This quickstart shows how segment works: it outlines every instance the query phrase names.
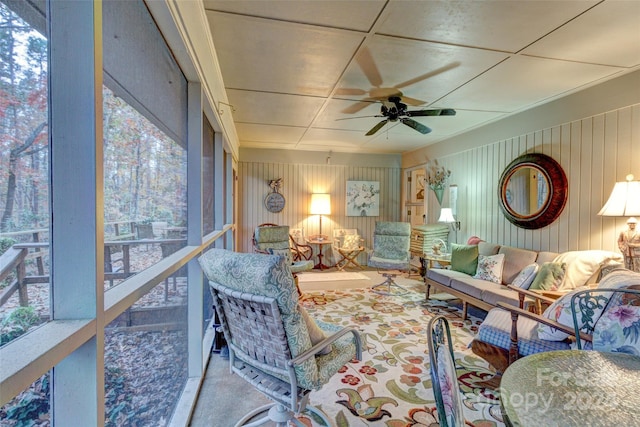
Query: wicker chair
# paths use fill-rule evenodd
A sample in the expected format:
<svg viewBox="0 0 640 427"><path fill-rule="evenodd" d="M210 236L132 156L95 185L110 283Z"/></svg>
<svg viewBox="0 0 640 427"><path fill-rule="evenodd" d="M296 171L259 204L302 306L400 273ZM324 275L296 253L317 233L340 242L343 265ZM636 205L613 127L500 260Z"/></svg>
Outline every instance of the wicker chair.
<svg viewBox="0 0 640 427"><path fill-rule="evenodd" d="M401 270L410 271L411 267L410 262L411 256L410 252L411 232L411 227L409 223L403 222L386 222L376 221L373 237L373 250L369 253L368 266L375 267L379 270ZM404 288L393 281L397 273L388 273L381 273L386 279L385 281L372 287L372 291L385 295L395 294L397 295L409 292Z"/></svg>
<svg viewBox="0 0 640 427"><path fill-rule="evenodd" d="M314 339L312 328L299 305L294 283L287 264L281 256L236 253L220 249L210 249L198 259L208 278L215 305L229 349L231 370L275 402L258 408L241 419L236 425L258 425L268 421L274 422L279 426L286 426L289 421L303 426L293 417L307 410L322 418L326 425L332 425L321 411L307 405L309 392L322 386L345 364L354 359L361 359L361 342L359 332L354 328L345 328L329 325L319 325L332 333L328 338ZM265 411L269 411L265 417L247 424Z"/></svg>

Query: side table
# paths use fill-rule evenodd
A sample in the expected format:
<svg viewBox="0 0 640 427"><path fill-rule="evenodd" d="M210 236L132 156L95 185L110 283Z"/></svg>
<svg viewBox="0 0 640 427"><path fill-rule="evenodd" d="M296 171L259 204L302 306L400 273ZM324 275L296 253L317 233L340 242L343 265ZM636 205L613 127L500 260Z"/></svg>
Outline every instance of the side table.
<svg viewBox="0 0 640 427"><path fill-rule="evenodd" d="M331 240L327 238L315 237L316 236L306 239L308 244L312 244L317 245L319 250L318 255L318 264L314 265L314 269L319 269L321 270L331 268L330 266L323 264L322 260L324 256L323 253L323 246L332 244Z"/></svg>

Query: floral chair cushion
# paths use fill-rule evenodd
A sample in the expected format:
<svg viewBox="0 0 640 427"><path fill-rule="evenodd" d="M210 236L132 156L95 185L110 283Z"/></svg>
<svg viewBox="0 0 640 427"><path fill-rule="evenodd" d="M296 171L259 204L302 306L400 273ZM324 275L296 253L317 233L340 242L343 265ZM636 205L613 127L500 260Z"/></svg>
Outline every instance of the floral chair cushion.
<svg viewBox="0 0 640 427"><path fill-rule="evenodd" d="M345 235L341 249L346 250L355 250L359 249L360 245L360 236L356 234L357 235Z"/></svg>
<svg viewBox="0 0 640 427"><path fill-rule="evenodd" d="M606 308L600 317L594 328L593 335L593 350L612 352L618 352L627 353L640 356L640 296L635 294L626 294L622 292L617 292L611 298ZM629 289L640 289L640 285L629 286Z"/></svg>
<svg viewBox="0 0 640 427"><path fill-rule="evenodd" d="M502 281L502 274L505 255L503 254L489 256L479 255L477 269L474 278L479 279L486 280L500 285Z"/></svg>
<svg viewBox="0 0 640 427"><path fill-rule="evenodd" d="M573 317L571 309L571 297L576 293L584 290L584 288L572 291L564 295L553 303L543 312L542 316L570 327L574 327ZM594 306L590 306L588 312L584 312L579 310L575 313L579 329L583 330L588 327L587 333L593 332L591 329L597 324L598 320L607 306L607 301L611 296L611 292L604 292L600 295L604 297L603 301ZM627 287L637 283L640 278L640 274L631 272L627 270L617 270L607 275L600 283L598 287L603 288L617 289ZM539 338L544 340L559 341L566 339L569 335L552 327L545 325L538 326L538 334Z"/></svg>
<svg viewBox="0 0 640 427"><path fill-rule="evenodd" d="M454 363L449 350L446 345L440 345L437 350L437 373L446 417L446 426L463 426L465 422L460 394L459 386ZM445 425L442 421L439 425Z"/></svg>

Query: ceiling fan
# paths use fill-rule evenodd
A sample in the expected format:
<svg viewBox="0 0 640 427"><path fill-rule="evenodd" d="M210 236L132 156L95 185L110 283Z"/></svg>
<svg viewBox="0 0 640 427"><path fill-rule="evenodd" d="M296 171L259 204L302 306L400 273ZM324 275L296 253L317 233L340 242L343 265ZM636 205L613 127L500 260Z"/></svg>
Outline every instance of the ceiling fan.
<svg viewBox="0 0 640 427"><path fill-rule="evenodd" d="M369 49L365 46L360 51L355 59L360 68L371 85L369 89L339 87L336 91L336 95L341 96L358 96L365 95L364 98L342 110L343 113L350 114L356 113L367 107L373 102L384 101L393 97L401 97L404 103L408 104L415 107L427 103L425 101L409 97L403 94L401 89L433 77L450 70L459 66L460 62L456 61L441 67L392 86L385 86L382 77L374 59Z"/></svg>
<svg viewBox="0 0 640 427"><path fill-rule="evenodd" d="M405 125L410 127L423 134L431 132L430 128L412 119L411 117L438 116L452 116L456 114L456 110L447 108L443 109L428 109L408 111L406 104L401 102L401 98L397 96L392 96L388 98L389 106L384 103L381 107L381 114L372 117L385 117L371 129L366 133L366 137L374 134L389 122L394 122L399 121Z"/></svg>

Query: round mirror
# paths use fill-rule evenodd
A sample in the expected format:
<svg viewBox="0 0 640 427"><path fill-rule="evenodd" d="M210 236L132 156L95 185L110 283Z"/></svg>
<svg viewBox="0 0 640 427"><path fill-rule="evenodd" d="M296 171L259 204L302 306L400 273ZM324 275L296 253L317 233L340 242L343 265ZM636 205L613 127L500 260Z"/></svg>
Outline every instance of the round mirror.
<svg viewBox="0 0 640 427"><path fill-rule="evenodd" d="M521 155L510 163L501 175L498 189L500 206L506 218L515 225L527 229L534 229L541 228L552 223L561 214L567 199L567 181L564 172L559 164L549 156L537 153Z"/></svg>

